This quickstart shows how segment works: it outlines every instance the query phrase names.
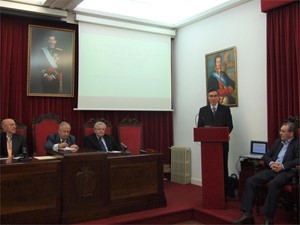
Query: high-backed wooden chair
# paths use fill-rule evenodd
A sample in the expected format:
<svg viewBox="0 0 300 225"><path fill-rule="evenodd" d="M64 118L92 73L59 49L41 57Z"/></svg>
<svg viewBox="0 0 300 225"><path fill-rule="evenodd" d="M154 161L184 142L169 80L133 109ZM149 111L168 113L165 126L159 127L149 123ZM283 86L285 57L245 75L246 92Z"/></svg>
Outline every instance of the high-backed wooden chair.
<svg viewBox="0 0 300 225"><path fill-rule="evenodd" d="M61 120L58 115L52 114L53 113L48 113L40 116L37 120L33 120L32 124L33 144L33 151L35 155L46 155L47 153L45 149L44 150L44 146L47 140L47 136L50 134L58 132L58 128L61 121Z"/></svg>
<svg viewBox="0 0 300 225"><path fill-rule="evenodd" d="M27 137L27 126L18 121L19 120L14 119L14 120L16 124L16 133L22 135L23 135L23 136L26 141Z"/></svg>
<svg viewBox="0 0 300 225"><path fill-rule="evenodd" d="M19 121L15 119L14 120L16 124L16 134L19 134L23 136L25 140L26 144L27 142L27 126L23 124Z"/></svg>
<svg viewBox="0 0 300 225"><path fill-rule="evenodd" d="M118 136L119 142L125 144L123 145L127 146L127 150L133 154L140 154L140 150L144 149L143 148L143 128L142 124L137 121L137 119L133 118L129 118L127 119L123 119L118 125Z"/></svg>
<svg viewBox="0 0 300 225"><path fill-rule="evenodd" d="M84 136L87 136L93 133L94 133L94 124L99 121L102 122L104 122L106 124L106 128L105 133L109 135L113 134L112 133L112 126L110 122L103 118L99 119L90 118L92 119L88 120L86 123L85 122L83 126L84 132Z"/></svg>

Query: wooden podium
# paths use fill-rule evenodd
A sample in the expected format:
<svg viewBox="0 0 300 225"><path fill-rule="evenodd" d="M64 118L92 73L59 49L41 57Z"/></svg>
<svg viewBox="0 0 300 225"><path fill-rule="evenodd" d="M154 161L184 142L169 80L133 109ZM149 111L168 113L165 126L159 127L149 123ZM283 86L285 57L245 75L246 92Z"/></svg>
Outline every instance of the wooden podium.
<svg viewBox="0 0 300 225"><path fill-rule="evenodd" d="M203 201L203 208L212 209L224 209L225 207L224 179L223 153L223 142L229 141L229 131L228 127L203 127L199 128L194 128L194 142L201 142L202 173L202 179Z"/></svg>

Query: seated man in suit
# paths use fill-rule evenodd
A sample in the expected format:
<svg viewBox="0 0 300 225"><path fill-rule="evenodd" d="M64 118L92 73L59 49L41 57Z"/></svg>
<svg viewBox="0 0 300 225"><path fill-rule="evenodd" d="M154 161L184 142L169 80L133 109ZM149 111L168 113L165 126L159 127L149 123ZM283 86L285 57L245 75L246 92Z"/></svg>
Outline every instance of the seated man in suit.
<svg viewBox="0 0 300 225"><path fill-rule="evenodd" d="M106 152L111 151L121 151L122 149L120 145L113 137L113 136L105 134L106 124L103 122L102 122L99 121L94 124L94 133L85 137L85 147L89 149L92 149Z"/></svg>
<svg viewBox="0 0 300 225"><path fill-rule="evenodd" d="M47 140L47 141L44 147L46 151L52 151L50 150L57 151L60 149L63 149L67 147L69 147L73 153L74 152L75 152L80 148L75 144L76 142L75 136L74 136L70 134L71 129L71 125L67 122L61 122L59 125L58 133L48 135Z"/></svg>
<svg viewBox="0 0 300 225"><path fill-rule="evenodd" d="M264 211L266 218L265 222L262 224L274 224L273 219L274 218L280 191L283 186L292 180L293 175L292 168L299 164L299 158L300 150L299 139L296 135L299 121L288 119L282 125L279 132L280 138L275 141L270 151L267 152L263 157L263 159L268 168L259 172L247 179L240 207L244 214L238 219L232 222L235 224L255 224L253 213L253 207L257 192L257 188L262 186L269 182L267 195L264 204Z"/></svg>
<svg viewBox="0 0 300 225"><path fill-rule="evenodd" d="M10 157L8 158L22 154L22 147L26 147L26 143L25 139L22 135L16 134L16 124L14 120L9 118L3 120L1 124L3 131L1 134L1 150L0 148L1 157Z"/></svg>

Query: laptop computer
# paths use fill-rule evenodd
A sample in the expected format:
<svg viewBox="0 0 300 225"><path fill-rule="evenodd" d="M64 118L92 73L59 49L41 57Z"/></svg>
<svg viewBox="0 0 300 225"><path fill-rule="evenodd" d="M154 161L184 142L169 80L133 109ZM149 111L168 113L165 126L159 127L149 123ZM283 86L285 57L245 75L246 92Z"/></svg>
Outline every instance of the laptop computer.
<svg viewBox="0 0 300 225"><path fill-rule="evenodd" d="M263 141L256 141L252 140L250 144L250 154L243 155L240 157L244 158L257 159L261 159L265 153L266 153L268 148L267 147L267 142Z"/></svg>

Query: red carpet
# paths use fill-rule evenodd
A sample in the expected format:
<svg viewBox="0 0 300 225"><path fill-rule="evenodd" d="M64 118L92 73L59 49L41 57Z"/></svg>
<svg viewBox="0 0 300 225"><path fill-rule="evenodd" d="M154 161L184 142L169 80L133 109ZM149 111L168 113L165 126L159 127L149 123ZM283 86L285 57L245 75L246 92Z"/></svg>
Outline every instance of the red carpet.
<svg viewBox="0 0 300 225"><path fill-rule="evenodd" d="M80 223L81 224L134 224L173 224L183 222L189 220L196 220L204 224L231 224L231 221L237 218L241 215L241 211L239 209L240 200L231 200L226 203L226 209L222 210L207 209L203 209L202 204L202 188L199 186L188 184L184 185L173 183L169 181L165 181L165 193L167 201L167 207L148 210L127 214L91 221ZM283 209L279 208L276 213L275 224L294 224L289 213ZM256 216L255 218L256 224L261 224L264 220L264 216Z"/></svg>

